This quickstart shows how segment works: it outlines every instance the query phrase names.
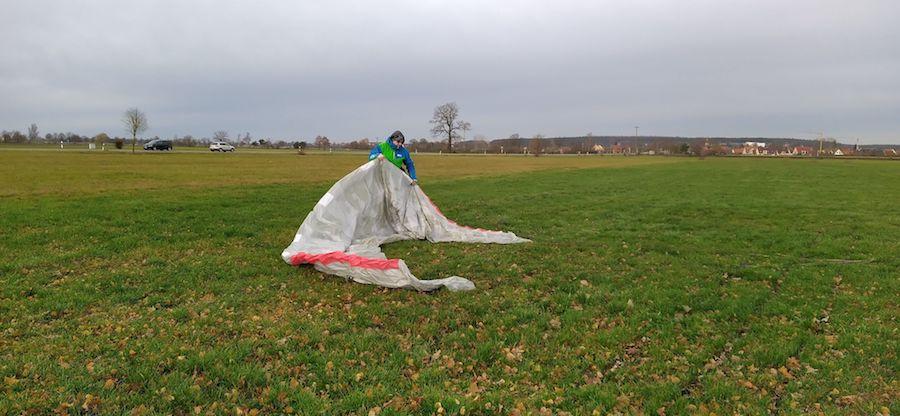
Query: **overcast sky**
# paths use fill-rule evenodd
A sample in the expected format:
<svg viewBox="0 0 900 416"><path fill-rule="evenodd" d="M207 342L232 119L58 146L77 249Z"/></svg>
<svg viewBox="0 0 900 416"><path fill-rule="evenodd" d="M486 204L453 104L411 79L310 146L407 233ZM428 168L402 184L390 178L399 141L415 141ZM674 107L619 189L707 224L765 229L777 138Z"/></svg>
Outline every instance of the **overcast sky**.
<svg viewBox="0 0 900 416"><path fill-rule="evenodd" d="M435 106L453 100L473 127L468 136L506 137L511 134L556 136L633 134L637 124L641 135L815 137L816 130L847 142L900 144L900 1L719 1L306 1L86 1L0 0L0 129L22 130L37 122L41 133L70 131L85 135L126 135L120 119L127 107L138 107L147 114L151 127L145 135L211 137L215 130L249 134L255 138L310 138L320 134L341 142L363 137L382 138L397 128L409 137L429 137L429 121Z"/></svg>

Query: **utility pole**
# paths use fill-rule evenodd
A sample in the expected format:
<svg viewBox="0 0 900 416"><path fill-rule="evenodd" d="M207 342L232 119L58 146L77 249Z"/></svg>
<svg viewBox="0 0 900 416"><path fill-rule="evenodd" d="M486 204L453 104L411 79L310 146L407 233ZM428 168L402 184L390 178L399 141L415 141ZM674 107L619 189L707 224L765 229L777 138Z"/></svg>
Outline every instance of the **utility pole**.
<svg viewBox="0 0 900 416"><path fill-rule="evenodd" d="M822 151L823 153L823 148L824 132L819 132L819 145L820 143L819 149L817 154L817 158L821 157Z"/></svg>
<svg viewBox="0 0 900 416"><path fill-rule="evenodd" d="M639 154L638 145L638 132L639 126L635 126L634 129L635 127L635 154Z"/></svg>

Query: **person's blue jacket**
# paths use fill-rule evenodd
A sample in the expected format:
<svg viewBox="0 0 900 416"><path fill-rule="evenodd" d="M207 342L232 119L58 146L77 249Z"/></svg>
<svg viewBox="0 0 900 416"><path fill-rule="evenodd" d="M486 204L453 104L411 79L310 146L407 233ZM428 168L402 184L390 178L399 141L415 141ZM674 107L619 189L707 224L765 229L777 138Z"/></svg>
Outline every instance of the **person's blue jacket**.
<svg viewBox="0 0 900 416"><path fill-rule="evenodd" d="M404 164L409 175L413 180L417 180L414 164L409 152L404 146L398 147L394 145L391 139L387 139L386 141L376 144L370 152L369 160L375 159L380 154L384 154L385 158L399 168L403 169Z"/></svg>

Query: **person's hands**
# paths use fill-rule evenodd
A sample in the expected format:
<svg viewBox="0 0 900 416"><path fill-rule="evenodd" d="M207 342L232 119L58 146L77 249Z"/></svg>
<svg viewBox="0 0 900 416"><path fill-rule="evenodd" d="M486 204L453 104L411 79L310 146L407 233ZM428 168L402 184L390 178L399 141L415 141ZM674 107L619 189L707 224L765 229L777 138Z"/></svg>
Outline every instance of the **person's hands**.
<svg viewBox="0 0 900 416"><path fill-rule="evenodd" d="M378 160L384 160L385 158L383 154L379 154L377 157Z"/></svg>
<svg viewBox="0 0 900 416"><path fill-rule="evenodd" d="M415 179L413 179L410 183L411 186L417 186L418 184L417 180Z"/></svg>

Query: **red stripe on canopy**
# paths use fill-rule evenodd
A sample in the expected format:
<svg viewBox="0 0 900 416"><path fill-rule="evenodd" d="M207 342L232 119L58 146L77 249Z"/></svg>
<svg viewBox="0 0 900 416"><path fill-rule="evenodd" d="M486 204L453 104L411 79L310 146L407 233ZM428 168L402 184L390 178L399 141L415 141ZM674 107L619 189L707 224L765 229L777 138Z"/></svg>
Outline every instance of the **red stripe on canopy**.
<svg viewBox="0 0 900 416"><path fill-rule="evenodd" d="M291 264L297 266L301 264L312 263L330 264L336 262L346 263L353 267L380 270L399 269L399 259L374 259L337 251L327 253L315 254L300 252L291 257Z"/></svg>

